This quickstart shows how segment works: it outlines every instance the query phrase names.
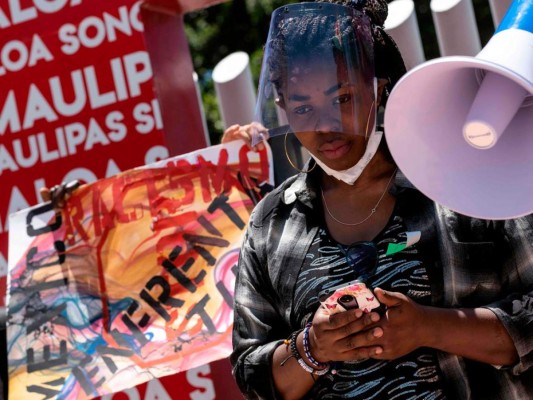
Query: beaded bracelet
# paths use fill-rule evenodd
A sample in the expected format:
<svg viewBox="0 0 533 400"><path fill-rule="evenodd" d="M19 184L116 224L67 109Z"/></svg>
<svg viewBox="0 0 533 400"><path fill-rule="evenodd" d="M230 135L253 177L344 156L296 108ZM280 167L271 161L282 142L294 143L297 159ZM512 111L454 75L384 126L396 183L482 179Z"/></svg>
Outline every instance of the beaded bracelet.
<svg viewBox="0 0 533 400"><path fill-rule="evenodd" d="M295 357L301 367L307 372L318 376L326 374L329 370L329 364L326 364L325 369L315 369L307 364L300 354L297 348L297 337L301 331L294 332L291 336L290 340L291 356Z"/></svg>
<svg viewBox="0 0 533 400"><path fill-rule="evenodd" d="M305 327L303 331L303 344L304 352L307 358L316 369L320 369L320 370L328 367L330 365L327 363L323 363L318 361L312 356L309 345L309 335L310 329L312 325L311 322L308 322Z"/></svg>
<svg viewBox="0 0 533 400"><path fill-rule="evenodd" d="M327 368L323 369L316 370L308 365L306 363L303 358L299 358L298 361L298 362L303 369L308 373L320 376L326 374L329 370L329 364Z"/></svg>
<svg viewBox="0 0 533 400"><path fill-rule="evenodd" d="M300 358L301 358L299 353L295 345L294 344L294 347L292 343L296 344L296 339L298 335L302 330L301 329L292 333L288 338L283 341L286 347L286 351L287 351L291 350L291 354L283 360L280 364L280 366L284 366L284 365L289 359L293 357L298 360Z"/></svg>
<svg viewBox="0 0 533 400"><path fill-rule="evenodd" d="M300 330L293 333L290 338L290 347L292 355L298 360L301 359L301 356L297 348L297 338L301 330Z"/></svg>

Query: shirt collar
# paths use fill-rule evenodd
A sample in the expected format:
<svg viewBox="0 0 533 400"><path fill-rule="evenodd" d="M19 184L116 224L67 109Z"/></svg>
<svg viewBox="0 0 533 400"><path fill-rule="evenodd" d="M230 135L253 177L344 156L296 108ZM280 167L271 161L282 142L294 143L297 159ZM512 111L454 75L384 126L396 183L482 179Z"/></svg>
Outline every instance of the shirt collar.
<svg viewBox="0 0 533 400"><path fill-rule="evenodd" d="M319 171L315 169L315 170L308 173L299 173L294 181L284 190L282 200L286 204L290 204L297 200L310 208L314 208L312 202L316 197L318 186L319 175L315 172Z"/></svg>
<svg viewBox="0 0 533 400"><path fill-rule="evenodd" d="M296 178L283 192L282 201L286 204L291 204L297 200L311 209L313 208L313 201L316 197L319 189L319 166L309 173L299 173ZM402 172L398 170L393 184L388 191L395 196L406 189L416 189L412 183L408 180Z"/></svg>

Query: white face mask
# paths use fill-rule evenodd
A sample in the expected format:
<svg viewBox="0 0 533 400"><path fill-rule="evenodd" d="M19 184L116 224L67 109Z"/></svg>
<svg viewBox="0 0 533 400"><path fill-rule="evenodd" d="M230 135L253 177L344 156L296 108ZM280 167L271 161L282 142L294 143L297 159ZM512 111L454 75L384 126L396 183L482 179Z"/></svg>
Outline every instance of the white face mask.
<svg viewBox="0 0 533 400"><path fill-rule="evenodd" d="M383 131L376 131L377 117L377 111L376 109L375 116L372 122L372 130L368 140L365 152L359 161L353 166L345 170L339 171L330 168L311 154L316 163L329 175L350 185L354 184L370 161L376 153L383 135ZM375 98L377 102L377 78L374 78L374 88Z"/></svg>

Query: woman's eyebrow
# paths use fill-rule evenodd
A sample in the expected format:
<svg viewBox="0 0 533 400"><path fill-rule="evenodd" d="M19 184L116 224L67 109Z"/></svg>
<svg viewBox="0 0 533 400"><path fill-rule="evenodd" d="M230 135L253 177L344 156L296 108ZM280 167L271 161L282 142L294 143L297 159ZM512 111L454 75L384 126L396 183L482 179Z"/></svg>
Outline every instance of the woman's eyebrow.
<svg viewBox="0 0 533 400"><path fill-rule="evenodd" d="M337 83L325 91L324 92L325 95L329 95L342 88L348 86L353 86L353 85L347 82L339 82Z"/></svg>
<svg viewBox="0 0 533 400"><path fill-rule="evenodd" d="M338 82L323 92L326 96L331 94L340 89L344 87L352 86L354 85L348 82ZM289 101L298 101L300 102L304 101L308 101L310 98L310 96L306 95L293 94L288 97Z"/></svg>
<svg viewBox="0 0 533 400"><path fill-rule="evenodd" d="M289 101L300 101L298 102L306 101L310 99L310 96L306 95L302 95L294 94L290 96L289 97Z"/></svg>

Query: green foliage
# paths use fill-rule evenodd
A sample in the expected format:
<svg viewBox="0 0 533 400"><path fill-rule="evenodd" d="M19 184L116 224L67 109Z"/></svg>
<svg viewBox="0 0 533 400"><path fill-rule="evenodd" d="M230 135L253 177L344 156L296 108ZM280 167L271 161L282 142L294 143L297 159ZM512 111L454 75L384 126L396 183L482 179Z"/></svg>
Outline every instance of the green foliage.
<svg viewBox="0 0 533 400"><path fill-rule="evenodd" d="M213 144L219 143L223 131L223 127L219 111L213 82L211 78L213 69L219 61L228 55L236 51L246 51L249 55L252 75L257 83L261 65L262 53L262 48L267 36L270 22L270 16L273 10L282 5L296 1L274 0L235 0L185 15L186 31L188 38L195 71L198 75L210 137Z"/></svg>
<svg viewBox="0 0 533 400"><path fill-rule="evenodd" d="M214 86L211 77L213 69L219 61L228 55L236 51L245 51L250 55L251 69L256 85L260 70L263 46L267 36L270 22L270 16L273 10L285 4L297 2L294 0L234 0L185 15L186 29L195 71L198 75L210 137L213 144L219 143L223 131L223 127L218 107ZM415 0L418 23L423 43L425 55L427 60L440 56L430 9L430 0ZM474 7L482 45L486 44L494 32L489 6L487 0L473 0Z"/></svg>

